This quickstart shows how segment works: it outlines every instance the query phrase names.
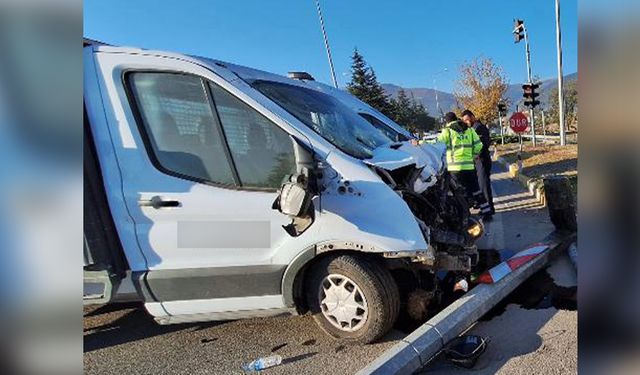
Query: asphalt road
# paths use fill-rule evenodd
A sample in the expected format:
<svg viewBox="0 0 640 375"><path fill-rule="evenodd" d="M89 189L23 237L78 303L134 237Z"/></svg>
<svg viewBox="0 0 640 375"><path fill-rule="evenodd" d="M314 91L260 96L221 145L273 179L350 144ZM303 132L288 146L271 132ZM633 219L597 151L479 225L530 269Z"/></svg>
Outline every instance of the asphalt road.
<svg viewBox="0 0 640 375"><path fill-rule="evenodd" d="M244 362L275 353L284 356L283 365L268 370L268 374L334 374L337 368L344 374L353 373L393 344L402 334L394 331L381 342L365 346L343 346L328 338L315 324L309 316L297 317L288 316L191 325L159 326L140 308L131 305L126 308L113 311L105 306L85 315L85 372L91 374L126 374L130 373L145 374L169 373L174 374L241 374L240 365Z"/></svg>
<svg viewBox="0 0 640 375"><path fill-rule="evenodd" d="M395 329L378 343L364 346L344 346L327 337L315 324L309 316L286 316L222 322L160 326L138 304L86 307L84 311L84 367L87 374L242 374L241 363L274 353L284 356L283 364L265 371L269 374L353 374L407 334ZM577 369L577 312L555 307L544 300L552 297L541 287L565 290L575 285L575 271L568 260L562 256L546 272L551 278L538 275L545 282L532 282L525 294L533 294L541 298L541 302L526 303L515 297L472 328L470 332L488 337L491 341L486 352L477 363L474 372L482 374L503 373L542 374L575 373ZM552 228L545 209L540 209L528 193L519 184L508 179L502 168L498 167L498 172L493 177L498 214L487 227L487 233L480 243L481 248L502 250L506 253L514 251L543 238ZM445 374L470 371L458 369L439 357L422 371L426 373Z"/></svg>

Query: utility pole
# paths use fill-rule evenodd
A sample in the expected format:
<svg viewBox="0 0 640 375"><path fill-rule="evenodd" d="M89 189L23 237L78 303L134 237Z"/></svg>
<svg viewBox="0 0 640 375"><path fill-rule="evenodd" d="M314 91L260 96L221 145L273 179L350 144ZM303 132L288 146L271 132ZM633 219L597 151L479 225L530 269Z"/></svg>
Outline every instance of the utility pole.
<svg viewBox="0 0 640 375"><path fill-rule="evenodd" d="M532 80L532 76L530 58L530 48L528 32L523 20L515 20L513 33L515 36L515 43L519 43L520 40L524 38L525 44L525 49L527 70L528 84L533 84ZM533 147L537 146L536 145L535 123L534 114L534 109L530 107L529 111L531 126Z"/></svg>
<svg viewBox="0 0 640 375"><path fill-rule="evenodd" d="M441 118L443 115L442 111L439 105L438 93L436 83L434 77L434 91L436 103L437 111L438 113L439 111Z"/></svg>
<svg viewBox="0 0 640 375"><path fill-rule="evenodd" d="M329 64L332 80L335 88L338 88L338 85L336 77L330 49L328 38L326 33L322 14L320 6L319 0L315 0L320 23L322 33Z"/></svg>
<svg viewBox="0 0 640 375"><path fill-rule="evenodd" d="M560 16L560 0L555 0L556 20L556 30L557 52L558 76L558 90L559 112L560 145L562 146L566 145L566 134L565 127L564 108L563 85L562 53L561 33Z"/></svg>
<svg viewBox="0 0 640 375"><path fill-rule="evenodd" d="M448 72L448 68L446 67L436 73L433 77L433 87L436 103L437 112L441 113L440 114L440 119L444 118L444 114L439 104L438 93L436 81L436 77L441 74L447 72Z"/></svg>

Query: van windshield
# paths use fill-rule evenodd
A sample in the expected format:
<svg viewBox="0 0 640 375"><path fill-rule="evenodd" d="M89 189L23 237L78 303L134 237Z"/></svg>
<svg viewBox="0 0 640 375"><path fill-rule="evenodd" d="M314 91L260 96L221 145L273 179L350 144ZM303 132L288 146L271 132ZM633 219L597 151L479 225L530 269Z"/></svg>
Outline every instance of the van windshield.
<svg viewBox="0 0 640 375"><path fill-rule="evenodd" d="M273 81L256 80L251 82L252 86L324 138L342 151L354 157L361 159L367 159L373 157L373 149L393 142L381 132L360 116L338 100L331 96L314 90L301 87Z"/></svg>

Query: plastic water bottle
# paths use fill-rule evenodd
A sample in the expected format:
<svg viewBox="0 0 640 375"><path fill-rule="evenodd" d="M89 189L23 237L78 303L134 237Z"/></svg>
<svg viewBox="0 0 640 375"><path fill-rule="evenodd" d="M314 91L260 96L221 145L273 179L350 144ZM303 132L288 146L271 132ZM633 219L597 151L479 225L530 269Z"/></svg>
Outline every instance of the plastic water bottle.
<svg viewBox="0 0 640 375"><path fill-rule="evenodd" d="M282 364L282 356L278 355L271 356L259 358L249 363L242 364L242 367L245 372L256 372L275 366Z"/></svg>

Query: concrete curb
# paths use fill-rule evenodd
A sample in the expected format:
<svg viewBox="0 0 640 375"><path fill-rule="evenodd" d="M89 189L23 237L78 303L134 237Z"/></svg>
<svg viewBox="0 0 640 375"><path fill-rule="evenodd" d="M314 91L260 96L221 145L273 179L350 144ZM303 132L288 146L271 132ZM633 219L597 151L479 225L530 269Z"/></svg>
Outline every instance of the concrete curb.
<svg viewBox="0 0 640 375"><path fill-rule="evenodd" d="M372 374L410 374L425 366L450 341L461 334L524 281L547 264L549 260L564 249L574 238L576 234L554 232L541 242L550 245L549 249L523 266L517 269L495 284L482 284L477 286L436 315L368 365L359 371L359 375Z"/></svg>
<svg viewBox="0 0 640 375"><path fill-rule="evenodd" d="M520 173L514 178L517 180L526 188L528 189L530 193L535 195L537 201L542 205L546 205L546 201L544 191L544 186L542 178L533 178L521 173ZM509 168L510 163L501 157L497 157L496 161L502 164L506 167Z"/></svg>

